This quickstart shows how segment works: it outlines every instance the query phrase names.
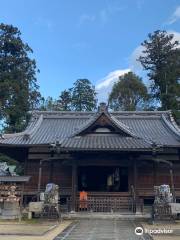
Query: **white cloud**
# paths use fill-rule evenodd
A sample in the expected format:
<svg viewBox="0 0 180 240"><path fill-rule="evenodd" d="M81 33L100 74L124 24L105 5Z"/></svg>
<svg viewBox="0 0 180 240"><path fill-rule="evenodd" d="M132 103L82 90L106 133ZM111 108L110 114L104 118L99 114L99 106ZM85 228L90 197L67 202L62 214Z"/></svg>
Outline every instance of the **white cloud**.
<svg viewBox="0 0 180 240"><path fill-rule="evenodd" d="M127 73L131 71L131 69L119 69L114 71L113 71L108 74L103 78L97 82L96 86L96 90L98 94L98 99L101 103L103 101L107 102L108 96L111 91L113 84L118 81L119 77L120 76L125 75L123 74Z"/></svg>
<svg viewBox="0 0 180 240"><path fill-rule="evenodd" d="M168 31L167 32L167 33L175 35L174 36L174 40L179 41L180 43L180 32L172 31L174 30L170 30ZM179 46L180 48L180 45Z"/></svg>
<svg viewBox="0 0 180 240"><path fill-rule="evenodd" d="M129 60L130 66L130 67L132 70L133 71L138 72L136 71L141 71L142 69L141 63L138 61L137 60L143 53L144 47L140 45L137 47L136 47L130 56Z"/></svg>
<svg viewBox="0 0 180 240"><path fill-rule="evenodd" d="M180 21L180 6L177 6L174 12L171 16L166 24L169 25L170 25L178 21L179 19Z"/></svg>

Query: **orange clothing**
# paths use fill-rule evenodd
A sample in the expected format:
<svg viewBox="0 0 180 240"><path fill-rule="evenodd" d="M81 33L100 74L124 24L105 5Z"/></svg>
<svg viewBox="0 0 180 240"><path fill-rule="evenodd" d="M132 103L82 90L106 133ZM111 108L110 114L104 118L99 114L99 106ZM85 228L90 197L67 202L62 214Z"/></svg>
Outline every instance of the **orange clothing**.
<svg viewBox="0 0 180 240"><path fill-rule="evenodd" d="M80 201L79 208L84 209L88 208L87 207L87 192L83 191L81 191L80 194Z"/></svg>
<svg viewBox="0 0 180 240"><path fill-rule="evenodd" d="M80 201L85 200L87 200L87 192L83 191L81 191L80 194Z"/></svg>

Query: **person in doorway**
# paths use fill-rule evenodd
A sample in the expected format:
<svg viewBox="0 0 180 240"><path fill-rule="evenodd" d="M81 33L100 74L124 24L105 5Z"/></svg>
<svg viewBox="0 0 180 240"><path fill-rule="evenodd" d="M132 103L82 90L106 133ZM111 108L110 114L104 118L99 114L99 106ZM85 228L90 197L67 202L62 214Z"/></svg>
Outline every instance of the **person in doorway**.
<svg viewBox="0 0 180 240"><path fill-rule="evenodd" d="M80 202L79 207L80 211L86 211L87 209L87 200L88 200L87 196L87 192L85 192L84 190L80 192Z"/></svg>
<svg viewBox="0 0 180 240"><path fill-rule="evenodd" d="M120 173L119 168L116 168L114 174L114 186L113 190L116 192L118 192L120 188Z"/></svg>
<svg viewBox="0 0 180 240"><path fill-rule="evenodd" d="M113 182L113 175L111 174L112 175L108 175L107 180L107 190L110 191L112 190Z"/></svg>

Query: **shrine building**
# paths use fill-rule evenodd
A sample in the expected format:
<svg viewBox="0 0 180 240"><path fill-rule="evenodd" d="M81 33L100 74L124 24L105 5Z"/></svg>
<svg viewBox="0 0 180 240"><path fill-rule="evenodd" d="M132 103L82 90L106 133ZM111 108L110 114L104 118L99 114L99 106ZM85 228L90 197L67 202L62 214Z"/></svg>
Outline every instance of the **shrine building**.
<svg viewBox="0 0 180 240"><path fill-rule="evenodd" d="M31 177L29 182L25 185L24 194L24 201L27 202L39 195L41 191L44 191L47 183L54 183L60 186L60 202L62 206L67 207L67 211L81 211L79 199L80 192L85 191L87 195L86 211L101 211L105 212L112 211L121 211L121 209L126 209L134 211L137 209L153 203L154 195L154 186L164 184L169 184L172 190L173 196L176 201L180 201L180 129L174 120L170 111L122 111L108 112L107 108L105 104L101 104L97 112L51 111L33 111L30 122L24 132L9 134L5 134L0 137L0 152L5 154L21 162L24 167L24 175Z"/></svg>

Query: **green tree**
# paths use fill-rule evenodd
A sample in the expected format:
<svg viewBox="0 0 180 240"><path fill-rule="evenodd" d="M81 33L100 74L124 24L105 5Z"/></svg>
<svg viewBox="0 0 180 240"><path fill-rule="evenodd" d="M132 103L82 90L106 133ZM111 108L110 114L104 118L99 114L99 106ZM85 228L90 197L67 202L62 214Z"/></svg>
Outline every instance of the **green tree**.
<svg viewBox="0 0 180 240"><path fill-rule="evenodd" d="M148 76L151 82L151 92L154 98L155 98L161 102L162 108L163 110L172 109L178 109L180 101L179 102L180 96L180 55L179 42L174 40L174 34L169 34L165 31L158 30L153 33L148 35L148 40L146 40L141 44L144 48L142 54L138 59L141 63L144 69L148 71Z"/></svg>
<svg viewBox="0 0 180 240"><path fill-rule="evenodd" d="M52 98L53 97L48 96L45 100L43 97L40 106L39 104L38 110L49 111L56 111L60 110L59 107L58 102L57 100Z"/></svg>
<svg viewBox="0 0 180 240"><path fill-rule="evenodd" d="M72 109L78 111L91 111L95 109L96 109L97 105L96 93L95 88L88 79L78 79L74 84L72 90Z"/></svg>
<svg viewBox="0 0 180 240"><path fill-rule="evenodd" d="M70 111L72 107L71 105L72 103L71 91L73 90L70 89L68 90L66 90L62 91L57 102L58 102L59 109L62 111Z"/></svg>
<svg viewBox="0 0 180 240"><path fill-rule="evenodd" d="M140 78L132 72L129 72L119 78L119 81L115 83L109 96L109 104L110 108L116 111L118 110L133 111L134 111L138 109L144 109L148 101L148 93L147 88Z"/></svg>
<svg viewBox="0 0 180 240"><path fill-rule="evenodd" d="M5 132L14 132L21 131L26 124L27 117L28 115L28 111L37 106L41 96L38 90L39 88L36 77L37 69L35 60L30 57L33 52L29 45L23 42L21 38L21 32L15 27L11 25L7 25L2 23L0 26L0 105L1 109L0 114L1 119L3 119L6 124Z"/></svg>

